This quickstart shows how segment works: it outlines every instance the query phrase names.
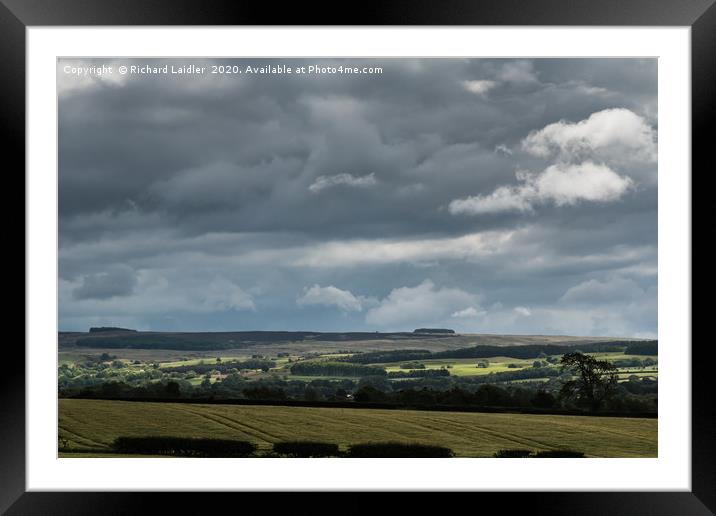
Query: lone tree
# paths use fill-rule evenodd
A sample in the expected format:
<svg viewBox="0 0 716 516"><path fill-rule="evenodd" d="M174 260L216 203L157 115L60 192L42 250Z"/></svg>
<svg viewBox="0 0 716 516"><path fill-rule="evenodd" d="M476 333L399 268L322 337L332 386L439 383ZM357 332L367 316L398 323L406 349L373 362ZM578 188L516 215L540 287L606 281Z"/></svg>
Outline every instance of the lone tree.
<svg viewBox="0 0 716 516"><path fill-rule="evenodd" d="M560 395L565 398L574 399L580 404L588 406L590 410L595 412L600 409L604 402L612 397L616 390L618 376L616 366L607 361L601 361L580 352L574 352L563 355L561 359L562 369L570 372L577 377L568 381L561 388Z"/></svg>

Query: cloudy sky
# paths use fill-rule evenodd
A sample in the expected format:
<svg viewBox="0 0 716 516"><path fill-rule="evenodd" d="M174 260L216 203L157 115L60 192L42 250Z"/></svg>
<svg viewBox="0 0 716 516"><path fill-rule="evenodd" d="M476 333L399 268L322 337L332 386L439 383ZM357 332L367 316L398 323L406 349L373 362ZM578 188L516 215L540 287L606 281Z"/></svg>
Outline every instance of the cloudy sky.
<svg viewBox="0 0 716 516"><path fill-rule="evenodd" d="M267 64L382 67L382 74L274 74L196 75L148 74L119 76L116 66L134 64L211 66L212 60L61 60L58 64L59 126L59 329L85 331L91 325L116 325L148 330L410 330L422 326L450 327L463 332L591 335L656 337L657 325L657 60L615 59L483 59L221 60L242 68ZM66 66L100 66L114 66L115 74L79 76L66 73Z"/></svg>

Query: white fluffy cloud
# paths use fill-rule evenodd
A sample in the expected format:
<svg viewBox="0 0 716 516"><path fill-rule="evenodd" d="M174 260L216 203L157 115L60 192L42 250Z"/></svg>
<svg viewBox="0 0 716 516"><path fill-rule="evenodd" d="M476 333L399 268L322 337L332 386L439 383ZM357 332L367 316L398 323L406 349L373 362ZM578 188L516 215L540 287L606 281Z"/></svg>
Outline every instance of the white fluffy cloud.
<svg viewBox="0 0 716 516"><path fill-rule="evenodd" d="M518 173L517 177L522 183L517 186L501 186L488 195L479 195L451 201L448 208L453 215L465 214L472 215L510 211L531 211L536 204L552 202L558 206L573 205L581 201L596 202L608 202L617 200L633 186L633 181L628 177L619 175L607 166L588 161L577 165L561 163L550 166L539 174Z"/></svg>
<svg viewBox="0 0 716 516"><path fill-rule="evenodd" d="M298 306L307 306L314 305L336 307L346 312L357 311L362 311L362 303L360 299L353 295L350 291L340 289L332 285L322 287L316 284L306 289L303 295L297 299Z"/></svg>
<svg viewBox="0 0 716 516"><path fill-rule="evenodd" d="M348 173L339 174L330 176L320 176L308 187L311 192L317 193L325 189L341 185L352 187L368 187L377 184L374 172L363 176L354 176Z"/></svg>
<svg viewBox="0 0 716 516"><path fill-rule="evenodd" d="M500 144L495 147L494 152L497 154L501 154L507 156L512 156L514 151L507 146L503 144Z"/></svg>
<svg viewBox="0 0 716 516"><path fill-rule="evenodd" d="M466 306L472 306L477 304L479 300L477 296L456 288L438 288L431 280L427 279L415 287L404 287L393 289L388 296L381 301L379 305L369 310L366 315L366 322L373 325L395 329L404 329L408 326L417 326L437 324L446 319L452 314Z"/></svg>
<svg viewBox="0 0 716 516"><path fill-rule="evenodd" d="M656 161L657 152L656 145L656 133L643 118L627 109L621 108L612 108L593 113L588 118L575 123L562 120L548 125L541 129L530 133L522 142L523 149L530 154L541 157L557 155L572 157L579 156L599 156L603 158L623 160Z"/></svg>
<svg viewBox="0 0 716 516"><path fill-rule="evenodd" d="M538 199L554 201L558 205L571 205L580 201L605 202L614 201L618 199L633 185L633 181L628 177L619 175L607 166L590 162L586 162L578 165L570 165L558 164L548 167L545 171L534 178L534 186Z"/></svg>
<svg viewBox="0 0 716 516"><path fill-rule="evenodd" d="M532 311L527 307L519 306L514 308L514 312L522 316L528 317L532 315Z"/></svg>
<svg viewBox="0 0 716 516"><path fill-rule="evenodd" d="M561 121L550 124L539 130L531 132L522 142L522 148L529 154L540 157L555 157L558 161L537 174L519 171L516 175L521 184L500 186L490 193L471 196L451 201L447 209L454 215L465 214L474 215L512 211L531 212L537 204L552 203L558 206L573 205L583 201L590 202L610 202L618 200L635 185L633 178L616 173L610 164L628 161L654 162L656 158L656 133L643 118L626 109L615 108L599 111L576 123ZM647 183L655 179L648 174Z"/></svg>
<svg viewBox="0 0 716 516"><path fill-rule="evenodd" d="M486 195L469 196L463 199L458 199L451 201L448 207L451 214L456 215L466 214L467 215L475 215L489 213L495 213L509 211L531 211L533 201L536 197L534 189L527 185L522 185L516 187L504 186L498 188L490 194Z"/></svg>
<svg viewBox="0 0 716 516"><path fill-rule="evenodd" d="M473 318L481 316L486 314L486 312L478 309L474 307L469 307L462 310L457 311L451 314L451 318L466 319Z"/></svg>
<svg viewBox="0 0 716 516"><path fill-rule="evenodd" d="M462 82L463 87L468 91L475 94L483 96L491 89L497 85L497 82L490 80L466 80Z"/></svg>
<svg viewBox="0 0 716 516"><path fill-rule="evenodd" d="M475 94L483 96L490 90L501 84L507 83L518 84L526 84L535 83L539 81L531 61L514 61L508 62L501 66L494 74L494 80L481 79L461 81L462 86L468 91Z"/></svg>
<svg viewBox="0 0 716 516"><path fill-rule="evenodd" d="M512 61L504 64L496 72L494 76L494 80L481 79L471 80L463 80L461 83L464 89L476 95L485 96L487 92L502 84L509 83L518 85L535 83L539 82L532 62L528 61Z"/></svg>

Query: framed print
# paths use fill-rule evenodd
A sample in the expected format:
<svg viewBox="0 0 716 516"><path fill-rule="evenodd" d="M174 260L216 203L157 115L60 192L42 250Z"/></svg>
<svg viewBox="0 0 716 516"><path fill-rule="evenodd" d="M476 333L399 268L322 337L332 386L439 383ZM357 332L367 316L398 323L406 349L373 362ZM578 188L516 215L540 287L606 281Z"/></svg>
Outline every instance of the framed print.
<svg viewBox="0 0 716 516"><path fill-rule="evenodd" d="M137 492L166 492L341 491L463 492L504 497L542 513L708 514L714 509L713 430L705 348L692 345L691 271L692 169L704 161L712 109L716 10L710 2L604 2L602 6L554 1L517 3L451 1L437 6L388 2L343 19L320 9L217 2L208 10L193 1L112 7L108 2L5 2L1 5L7 151L26 172L26 330L24 354L10 346L5 401L3 506L11 514L50 512L94 513L98 504L128 513L145 503Z"/></svg>

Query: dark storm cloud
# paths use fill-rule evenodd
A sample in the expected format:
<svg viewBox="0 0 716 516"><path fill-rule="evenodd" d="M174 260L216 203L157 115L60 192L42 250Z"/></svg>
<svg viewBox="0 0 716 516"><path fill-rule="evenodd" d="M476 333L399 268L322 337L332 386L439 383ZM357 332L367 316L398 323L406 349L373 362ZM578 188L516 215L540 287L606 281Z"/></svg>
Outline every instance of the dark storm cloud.
<svg viewBox="0 0 716 516"><path fill-rule="evenodd" d="M81 284L72 291L73 298L77 300L98 299L106 299L114 297L121 297L131 295L137 282L136 275L131 268L114 265L106 272L86 275L82 277Z"/></svg>
<svg viewBox="0 0 716 516"><path fill-rule="evenodd" d="M422 305L405 305L409 297L435 304L436 320L466 330L656 334L655 316L635 310L595 295L579 314L565 311L566 299L588 299L586 291L616 292L625 285L637 285L646 299L655 298L656 276L656 163L631 159L618 145L634 135L604 134L601 123L578 125L595 113L614 108L628 110L656 132L656 60L572 59L503 60L481 59L281 60L273 64L381 66L382 75L342 75L129 76L82 82L62 75L62 60L59 67L59 180L61 324L74 328L98 321L126 321L149 329L188 324L188 329L284 328L329 328L404 327L426 317ZM548 135L568 150L559 155L537 155L523 144L526 137L562 120L564 124ZM295 302L314 284L313 294L360 300L361 308L344 312L327 301L299 305ZM586 156L609 170L590 177L588 190L575 185L573 168L582 166ZM143 60L142 64L211 64L210 59L169 61ZM234 60L242 67L268 64L272 60ZM451 210L454 202L468 199L471 211ZM389 321L401 309L416 319ZM573 153L575 140L593 146ZM590 141L583 131L603 131Z"/></svg>
<svg viewBox="0 0 716 516"><path fill-rule="evenodd" d="M148 212L161 212L171 221L178 219L184 231L271 231L291 224L301 231L332 231L338 226L362 226L361 222L391 221L396 231L415 232L414 224L401 224L407 218L419 216L425 203L441 205L467 189L488 189L515 171L513 162L494 152L497 145L514 145L530 130L563 118L579 120L591 112L609 106L610 102L573 91L554 93L552 84L538 82L539 70L500 61L477 66L469 61L380 61L386 71L383 75L347 79L343 77L240 77L234 80L222 79L131 78L122 87L110 86L63 97L60 107L60 142L63 177L60 186L60 209L63 217L105 210L125 210L129 200ZM331 192L331 199L317 198L306 189L321 175L347 174L359 176L374 173L381 187L359 191L348 189ZM490 91L490 99L466 91L463 81L495 77L507 65L520 70ZM422 223L456 228L465 222L432 217ZM284 214L288 209L295 213L288 222ZM556 98L561 105L546 109Z"/></svg>

